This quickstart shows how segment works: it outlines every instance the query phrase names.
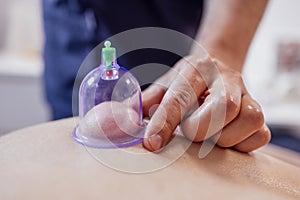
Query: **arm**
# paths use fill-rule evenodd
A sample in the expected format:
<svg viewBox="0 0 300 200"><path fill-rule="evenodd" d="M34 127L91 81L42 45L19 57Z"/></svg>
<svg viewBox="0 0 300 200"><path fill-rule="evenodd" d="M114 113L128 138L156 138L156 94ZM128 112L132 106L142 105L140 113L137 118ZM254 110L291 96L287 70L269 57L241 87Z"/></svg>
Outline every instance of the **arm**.
<svg viewBox="0 0 300 200"><path fill-rule="evenodd" d="M207 0L206 3L204 19L196 38L198 42L205 47L212 56L217 58L228 65L239 71L241 71L250 44L265 10L268 0ZM196 49L192 49L193 53L197 51Z"/></svg>

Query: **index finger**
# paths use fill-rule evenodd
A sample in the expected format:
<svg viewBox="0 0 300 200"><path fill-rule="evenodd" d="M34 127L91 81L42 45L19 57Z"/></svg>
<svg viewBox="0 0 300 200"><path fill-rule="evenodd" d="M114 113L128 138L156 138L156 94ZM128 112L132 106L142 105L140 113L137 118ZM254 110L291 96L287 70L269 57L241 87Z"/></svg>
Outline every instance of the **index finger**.
<svg viewBox="0 0 300 200"><path fill-rule="evenodd" d="M175 79L167 90L159 106L154 114L151 119L146 129L145 137L144 142L144 147L151 151L156 151L160 149L168 143L171 139L174 131L183 118L191 109L198 101L198 97L205 91L207 87L199 72L195 68L190 66L192 63L185 63L189 65L179 72ZM182 62L177 64L183 64Z"/></svg>

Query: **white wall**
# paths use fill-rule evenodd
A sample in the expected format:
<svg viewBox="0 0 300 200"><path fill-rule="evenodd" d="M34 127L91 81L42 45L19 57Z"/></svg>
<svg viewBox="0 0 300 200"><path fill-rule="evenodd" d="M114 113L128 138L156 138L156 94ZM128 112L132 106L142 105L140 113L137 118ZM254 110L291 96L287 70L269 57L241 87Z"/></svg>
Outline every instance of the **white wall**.
<svg viewBox="0 0 300 200"><path fill-rule="evenodd" d="M14 54L26 54L40 52L42 47L43 36L42 31L41 6L41 0L0 0L0 35L0 39L4 45L1 50L2 51L10 52Z"/></svg>
<svg viewBox="0 0 300 200"><path fill-rule="evenodd" d="M267 123L282 126L290 126L296 128L298 131L300 137L300 100L299 95L300 87L298 87L298 97L291 100L290 96L295 95L283 92L286 82L290 81L290 77L281 78L282 74L276 73L277 51L277 45L279 42L292 40L300 42L300 0L271 0L253 42L248 55L244 70L244 77L248 88L254 96L263 106L265 112ZM293 74L298 80L300 80L300 73L296 74Z"/></svg>
<svg viewBox="0 0 300 200"><path fill-rule="evenodd" d="M300 41L300 0L270 0L269 4L264 17L257 32L249 52L245 66L244 71L244 76L248 86L251 91L259 96L261 90L265 90L266 84L271 81L277 81L273 79L273 77L276 70L276 49L278 42L282 41L296 39L294 40ZM254 92L259 90L260 92Z"/></svg>
<svg viewBox="0 0 300 200"><path fill-rule="evenodd" d="M41 75L43 68L43 64L41 55L42 43L42 25L40 0L0 0L0 135L4 133L31 125L47 121L49 118L49 112L46 104L44 100Z"/></svg>

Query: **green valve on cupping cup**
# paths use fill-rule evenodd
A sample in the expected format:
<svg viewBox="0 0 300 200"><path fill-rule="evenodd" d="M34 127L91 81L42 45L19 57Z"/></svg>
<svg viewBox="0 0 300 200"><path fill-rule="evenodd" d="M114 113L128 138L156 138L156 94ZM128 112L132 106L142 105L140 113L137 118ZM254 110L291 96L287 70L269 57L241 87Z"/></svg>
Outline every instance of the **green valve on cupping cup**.
<svg viewBox="0 0 300 200"><path fill-rule="evenodd" d="M102 57L105 64L105 67L108 68L112 68L112 64L113 62L116 58L116 49L113 47L111 47L111 42L109 41L105 41L104 46L106 47L102 48Z"/></svg>

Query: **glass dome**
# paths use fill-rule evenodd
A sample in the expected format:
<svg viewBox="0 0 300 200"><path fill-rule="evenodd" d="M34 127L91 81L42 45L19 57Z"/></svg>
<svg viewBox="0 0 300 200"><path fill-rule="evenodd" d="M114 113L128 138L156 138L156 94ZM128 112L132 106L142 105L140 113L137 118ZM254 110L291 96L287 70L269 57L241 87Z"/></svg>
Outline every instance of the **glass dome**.
<svg viewBox="0 0 300 200"><path fill-rule="evenodd" d="M140 87L138 82L134 76L129 71L124 68L119 66L116 61L116 52L115 48L110 47L110 42L106 40L105 46L102 50L102 60L101 65L90 72L84 79L81 84L79 91L79 122L73 133L73 137L76 141L89 147L104 148L114 148L131 146L142 142L145 128L143 120L141 93Z"/></svg>

